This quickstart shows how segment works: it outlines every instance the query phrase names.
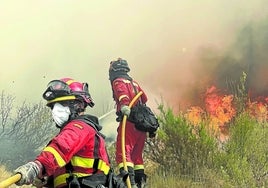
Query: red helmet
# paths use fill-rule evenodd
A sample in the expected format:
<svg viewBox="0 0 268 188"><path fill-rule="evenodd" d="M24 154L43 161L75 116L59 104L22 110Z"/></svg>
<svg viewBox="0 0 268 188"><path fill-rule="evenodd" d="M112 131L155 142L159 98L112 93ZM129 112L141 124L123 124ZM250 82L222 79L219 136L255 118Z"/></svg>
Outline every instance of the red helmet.
<svg viewBox="0 0 268 188"><path fill-rule="evenodd" d="M93 107L94 103L90 95L88 88L88 84L79 82L71 78L63 78L59 80L53 80L49 82L46 90L43 94L43 99L47 100L47 104L48 106L53 103L61 101L75 100L79 100L84 102L91 107Z"/></svg>

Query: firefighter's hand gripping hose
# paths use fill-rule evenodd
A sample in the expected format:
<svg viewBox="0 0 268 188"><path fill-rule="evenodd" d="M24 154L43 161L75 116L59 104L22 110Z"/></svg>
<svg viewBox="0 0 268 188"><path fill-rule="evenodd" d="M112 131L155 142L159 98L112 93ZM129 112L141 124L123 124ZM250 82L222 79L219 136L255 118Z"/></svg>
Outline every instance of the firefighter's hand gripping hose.
<svg viewBox="0 0 268 188"><path fill-rule="evenodd" d="M21 174L17 173L19 174L16 174L12 176L1 182L0 183L0 188L4 188L8 187L13 184L17 182L21 179Z"/></svg>
<svg viewBox="0 0 268 188"><path fill-rule="evenodd" d="M42 171L43 166L42 165L39 161L31 161L21 166L14 170L14 175L6 180L2 182L0 182L0 188L4 188L9 186L14 183L19 186L25 185L23 184L29 185L33 183L35 179Z"/></svg>
<svg viewBox="0 0 268 188"><path fill-rule="evenodd" d="M122 151L123 163L124 169L125 171L129 171L128 170L126 162L125 145L125 132L126 124L127 116L125 115L123 116L122 125L122 132L121 141L122 145L121 143ZM143 93L141 90L132 100L129 105L129 107L130 109L137 100ZM131 186L129 176L126 181L127 183L127 187L130 188L131 188Z"/></svg>

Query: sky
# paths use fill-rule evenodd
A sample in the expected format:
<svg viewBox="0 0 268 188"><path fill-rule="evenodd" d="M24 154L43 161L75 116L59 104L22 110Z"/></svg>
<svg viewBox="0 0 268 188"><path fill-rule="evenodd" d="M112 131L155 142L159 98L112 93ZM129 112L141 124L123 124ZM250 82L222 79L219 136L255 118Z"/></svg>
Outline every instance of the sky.
<svg viewBox="0 0 268 188"><path fill-rule="evenodd" d="M172 107L194 103L199 94L213 83L220 85L225 81L226 77L234 77L251 64L246 60L251 59L255 68L251 68L253 77L264 74L267 69L268 30L267 23L268 15L267 0L256 0L252 1L238 0L231 1L221 0L151 0L141 1L111 0L107 1L101 0L96 1L80 0L23 0L1 1L0 8L0 87L1 91L15 96L17 104L23 101L34 103L42 100L42 95L49 81L65 77L71 77L82 82L88 82L91 95L96 103L95 110L99 112L106 112L108 108L114 105L108 76L109 62L120 57L127 60L131 70L129 75L139 82L149 97L148 103L155 108L159 102L163 101ZM259 82L266 77L259 76L258 79L252 79L251 83L259 89L267 86L267 83ZM258 74L261 69L263 74Z"/></svg>

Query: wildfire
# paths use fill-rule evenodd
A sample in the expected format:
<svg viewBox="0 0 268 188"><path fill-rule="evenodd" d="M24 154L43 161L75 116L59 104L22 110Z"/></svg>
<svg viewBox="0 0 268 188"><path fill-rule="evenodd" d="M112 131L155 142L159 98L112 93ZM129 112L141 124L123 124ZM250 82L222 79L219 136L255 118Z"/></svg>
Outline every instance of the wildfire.
<svg viewBox="0 0 268 188"><path fill-rule="evenodd" d="M208 88L205 95L205 110L200 107L196 106L192 107L188 110L186 115L188 119L192 124L196 126L200 124L203 119L204 115L205 114L206 114L209 120L209 129L212 134L218 135L220 136L219 140L227 140L226 135L227 137L226 130L227 124L229 123L236 114L236 111L232 103L233 103L233 95L224 95L220 94L220 93L215 86L211 86L213 87Z"/></svg>
<svg viewBox="0 0 268 188"><path fill-rule="evenodd" d="M256 118L258 122L264 122L268 120L268 97L264 98L265 97L262 97L258 99L256 99L256 101L252 101L254 102L249 101L248 106L248 110L250 115Z"/></svg>
<svg viewBox="0 0 268 188"><path fill-rule="evenodd" d="M205 111L202 108L197 106L192 106L194 107L189 107L191 108L187 110L186 116L187 118L191 123L192 124L195 126L199 125L201 122L203 118L202 119L203 115L204 113L205 115Z"/></svg>
<svg viewBox="0 0 268 188"><path fill-rule="evenodd" d="M222 142L227 140L229 135L228 130L228 125L235 116L236 116L237 112L234 105L234 95L225 95L220 92L215 86L211 86L211 87L207 89L204 99L204 107L202 108L198 106L192 106L187 110L185 115L189 122L195 126L198 126L203 121L205 116L208 120L208 128L209 132L216 136ZM257 121L262 122L268 121L268 97L260 97L253 101L249 101L246 106L247 110L252 117L256 118Z"/></svg>

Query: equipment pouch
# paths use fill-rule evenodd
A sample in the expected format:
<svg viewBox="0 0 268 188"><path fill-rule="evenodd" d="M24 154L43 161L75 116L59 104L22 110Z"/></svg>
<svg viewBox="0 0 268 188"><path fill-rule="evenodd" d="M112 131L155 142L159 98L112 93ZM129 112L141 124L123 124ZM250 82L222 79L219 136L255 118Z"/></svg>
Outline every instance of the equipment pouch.
<svg viewBox="0 0 268 188"><path fill-rule="evenodd" d="M128 174L126 171L126 174L122 175L123 174L117 175L111 170L109 173L108 182L108 188L127 188L126 182L127 176L128 178Z"/></svg>
<svg viewBox="0 0 268 188"><path fill-rule="evenodd" d="M73 175L71 175L67 178L66 179L67 183L69 188L80 188L80 184L77 177L76 176L72 174Z"/></svg>
<svg viewBox="0 0 268 188"><path fill-rule="evenodd" d="M107 180L107 176L103 174L95 174L85 177L79 178L80 183L81 182L83 188L85 186L91 188L98 188L105 187L107 183L106 184Z"/></svg>
<svg viewBox="0 0 268 188"><path fill-rule="evenodd" d="M140 130L140 131L152 133L156 132L159 126L158 120L157 118L150 108L144 104L142 104L138 103L136 106L132 107L130 115L128 119L131 122L135 124L136 129Z"/></svg>

